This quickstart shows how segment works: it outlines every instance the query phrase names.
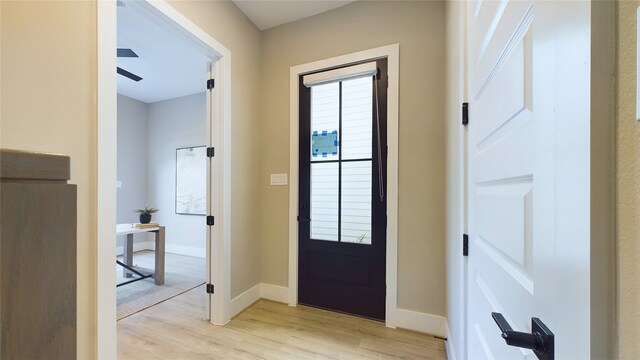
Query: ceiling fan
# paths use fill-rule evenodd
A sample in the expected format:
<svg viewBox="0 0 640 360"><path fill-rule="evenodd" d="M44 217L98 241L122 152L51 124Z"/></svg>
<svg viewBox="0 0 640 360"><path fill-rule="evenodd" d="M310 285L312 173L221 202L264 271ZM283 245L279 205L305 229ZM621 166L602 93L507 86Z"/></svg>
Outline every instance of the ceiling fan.
<svg viewBox="0 0 640 360"><path fill-rule="evenodd" d="M119 67L117 67L117 73L130 79L134 81L138 82L143 79L143 78ZM133 50L126 48L118 48L117 51L117 57L135 57L135 58L139 57Z"/></svg>

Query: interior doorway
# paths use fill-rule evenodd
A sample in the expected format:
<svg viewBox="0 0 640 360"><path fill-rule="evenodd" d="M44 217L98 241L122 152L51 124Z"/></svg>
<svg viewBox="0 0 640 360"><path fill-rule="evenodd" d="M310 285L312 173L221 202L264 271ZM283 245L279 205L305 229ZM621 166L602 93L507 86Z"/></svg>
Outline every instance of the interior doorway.
<svg viewBox="0 0 640 360"><path fill-rule="evenodd" d="M117 191L117 261L116 278L117 320L122 319L204 284L207 279L208 265L206 221L210 190L207 186L209 163L207 152L210 141L207 129L211 127L209 92L207 81L211 64L215 59L191 45L183 36L160 23L141 7L127 1L118 1L117 6L117 88L118 92ZM203 289L199 306L204 319L210 319L207 294Z"/></svg>
<svg viewBox="0 0 640 360"><path fill-rule="evenodd" d="M214 161L209 158L206 167L206 217L200 217L205 227L206 251L206 284L215 284L215 294L205 293L205 317L215 324L223 324L230 319L229 277L230 247L230 141L230 51L165 2L135 1L118 1L117 6L132 8L144 14L167 32L174 34L188 46L199 51L211 61L202 71L201 83L206 87L206 148L216 148ZM116 250L116 201L117 155L115 150L117 142L117 94L116 75L113 70L118 67L116 59L117 47L117 9L115 2L105 2L98 5L98 220L98 247L97 256L99 285L97 290L98 310L98 357L114 358L116 345L116 301L114 261ZM209 218L217 220L213 226ZM196 147L189 144L186 148ZM174 206L168 207L175 212Z"/></svg>
<svg viewBox="0 0 640 360"><path fill-rule="evenodd" d="M207 156L210 142L211 115L208 82L211 63L215 61L210 55L193 46L178 33L160 23L143 8L126 1L118 1L117 6L117 145L117 213L116 282L117 316L119 320L205 284L207 280L209 262L206 215L211 202L210 190L207 186L211 158ZM202 286L200 309L203 318L210 319L207 294Z"/></svg>

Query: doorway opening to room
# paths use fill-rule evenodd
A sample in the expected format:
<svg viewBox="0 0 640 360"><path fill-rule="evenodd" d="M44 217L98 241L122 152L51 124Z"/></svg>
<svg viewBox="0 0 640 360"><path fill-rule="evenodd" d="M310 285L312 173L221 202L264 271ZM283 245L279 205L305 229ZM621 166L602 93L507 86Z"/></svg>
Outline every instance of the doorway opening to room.
<svg viewBox="0 0 640 360"><path fill-rule="evenodd" d="M193 312L210 319L209 297L203 285L208 282L210 250L208 211L212 206L211 173L212 82L209 82L213 58L186 40L184 35L170 29L141 5L131 1L118 1L117 17L117 146L116 279L117 319L119 320L191 290L201 291L192 304Z"/></svg>
<svg viewBox="0 0 640 360"><path fill-rule="evenodd" d="M299 234L298 299L300 303L385 321L386 283L386 207L387 103L387 59L379 59L299 76L299 191L298 228Z"/></svg>

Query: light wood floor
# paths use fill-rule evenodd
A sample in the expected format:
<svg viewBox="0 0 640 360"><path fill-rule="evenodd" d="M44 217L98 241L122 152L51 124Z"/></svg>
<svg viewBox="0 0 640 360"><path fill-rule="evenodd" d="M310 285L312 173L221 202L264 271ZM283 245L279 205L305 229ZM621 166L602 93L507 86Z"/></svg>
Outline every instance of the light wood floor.
<svg viewBox="0 0 640 360"><path fill-rule="evenodd" d="M390 329L379 323L355 317L307 307L293 307L265 300L260 300L223 327L213 325L202 319L204 300L204 287L200 287L126 318L118 322L118 359L446 359L443 341L430 336L408 331Z"/></svg>

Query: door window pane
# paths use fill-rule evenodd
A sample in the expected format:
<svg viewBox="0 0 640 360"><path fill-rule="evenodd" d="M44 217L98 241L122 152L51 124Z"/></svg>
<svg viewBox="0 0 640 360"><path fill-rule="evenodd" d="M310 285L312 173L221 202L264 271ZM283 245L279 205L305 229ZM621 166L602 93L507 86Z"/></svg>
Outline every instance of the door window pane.
<svg viewBox="0 0 640 360"><path fill-rule="evenodd" d="M349 159L372 158L372 108L373 104L372 95L373 90L372 85L373 81L371 77L342 81L342 144L342 159Z"/></svg>
<svg viewBox="0 0 640 360"><path fill-rule="evenodd" d="M331 83L328 84L311 87L311 131L312 135L311 144L311 161L338 160L338 140L340 95L339 94L339 83Z"/></svg>
<svg viewBox="0 0 640 360"><path fill-rule="evenodd" d="M323 240L338 241L338 169L339 163L336 162L332 163L311 163L311 239L318 240Z"/></svg>
<svg viewBox="0 0 640 360"><path fill-rule="evenodd" d="M371 198L372 186L371 182L372 174L372 162L368 159L367 161L347 162L342 163L342 191L341 214L341 241L350 243L371 244L371 210L372 202Z"/></svg>

